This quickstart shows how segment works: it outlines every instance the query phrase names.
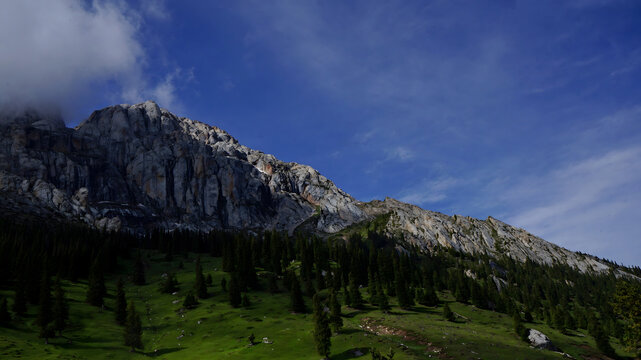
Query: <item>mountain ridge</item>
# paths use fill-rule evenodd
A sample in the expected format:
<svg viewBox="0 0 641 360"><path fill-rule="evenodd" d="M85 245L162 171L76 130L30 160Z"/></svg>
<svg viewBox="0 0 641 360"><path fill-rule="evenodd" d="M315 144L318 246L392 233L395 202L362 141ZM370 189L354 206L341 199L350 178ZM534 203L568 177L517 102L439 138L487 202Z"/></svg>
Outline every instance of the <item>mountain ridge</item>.
<svg viewBox="0 0 641 360"><path fill-rule="evenodd" d="M273 229L291 232L313 218L313 231L326 234L336 233L350 225L369 220L384 213L391 214L384 231L426 251L438 246L451 247L459 251L497 256L504 254L522 261L529 259L542 264L565 263L582 271L607 272L611 266L593 256L575 253L492 218L481 220L456 215L448 216L389 198L364 203L352 197L310 166L280 161L272 155L248 148L220 128L173 114L149 101L134 105L114 105L93 112L88 118L72 129L31 116L0 124L0 195L4 200L0 208L5 214L31 214L39 217L81 222L100 229L142 232L155 228L207 231L214 229Z"/></svg>

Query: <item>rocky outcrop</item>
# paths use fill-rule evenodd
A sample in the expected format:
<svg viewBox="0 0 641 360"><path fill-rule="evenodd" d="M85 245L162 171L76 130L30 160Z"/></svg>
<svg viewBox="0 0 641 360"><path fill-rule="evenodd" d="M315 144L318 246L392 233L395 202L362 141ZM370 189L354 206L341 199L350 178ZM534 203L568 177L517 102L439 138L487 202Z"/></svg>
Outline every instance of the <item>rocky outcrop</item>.
<svg viewBox="0 0 641 360"><path fill-rule="evenodd" d="M33 216L81 222L102 229L142 232L154 228L176 229L181 228L203 231L214 229L274 229L292 231L298 228L326 234L335 233L350 225L388 214L385 230L389 235L428 251L438 245L470 253L481 253L493 256L505 254L522 261L529 259L543 264L564 263L584 271L607 271L609 266L590 256L574 253L492 218L482 220L433 212L389 198L365 203L357 201L311 167L299 164L280 161L273 156L248 148L220 128L174 115L151 101L135 105L116 105L95 112L74 129L68 129L57 117L43 118L31 113L9 118L0 116L0 212L6 216Z"/></svg>
<svg viewBox="0 0 641 360"><path fill-rule="evenodd" d="M120 219L124 228L140 231L153 227L176 228L181 227L205 231L215 228L292 229L315 213L319 213L317 231L334 232L352 223L365 219L366 215L357 205L356 201L311 167L279 161L272 156L243 146L221 129L174 115L152 102L136 105L116 105L95 112L75 129L45 125L45 121L21 118L2 125L0 143L0 169L18 178L43 183L54 193L70 198L81 189L86 193L86 203L99 214ZM48 209L74 219L78 214L72 207L61 208L54 198L45 196L28 199L34 206ZM0 190L7 194L16 194L14 188L8 187Z"/></svg>
<svg viewBox="0 0 641 360"><path fill-rule="evenodd" d="M491 217L485 220L481 220L457 215L451 216L422 209L416 206L398 201L387 197L384 201L374 201L362 205L363 210L369 215L374 216L386 213L390 214L386 229L389 235L394 236L426 250L430 250L437 246L455 249L462 252L486 254L493 256L504 254L521 261L528 259L540 263L550 265L556 263L565 264L583 271L591 271L600 272L609 270L609 266L591 256L573 252L539 238L522 229L511 226Z"/></svg>
<svg viewBox="0 0 641 360"><path fill-rule="evenodd" d="M528 338L532 346L538 349L543 349L547 350L556 351L556 352L560 351L551 341L546 335L539 331L534 329L529 329L529 333Z"/></svg>

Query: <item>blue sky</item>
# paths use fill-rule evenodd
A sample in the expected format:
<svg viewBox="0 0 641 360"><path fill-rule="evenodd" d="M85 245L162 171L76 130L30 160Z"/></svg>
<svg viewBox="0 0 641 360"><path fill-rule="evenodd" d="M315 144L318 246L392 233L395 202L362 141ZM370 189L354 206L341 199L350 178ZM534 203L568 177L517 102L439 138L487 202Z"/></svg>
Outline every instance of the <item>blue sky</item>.
<svg viewBox="0 0 641 360"><path fill-rule="evenodd" d="M56 5L36 0L26 2L41 9L16 6L12 18L34 17L33 12L68 15L69 20L48 42L60 45L45 47L18 36L14 52L22 59L55 52L53 65L25 64L60 75L55 90L48 91L48 80L16 78L12 83L43 89L35 99L58 105L72 126L94 110L114 103L143 101L150 98L175 113L221 127L246 145L275 155L282 160L310 164L360 201L392 196L427 209L482 218L491 215L568 248L635 265L641 265L641 3L633 0L515 1L180 1L84 2L65 0ZM9 73L20 73L4 59L1 66ZM83 59L83 63L68 65L70 57ZM13 90L0 89L5 98ZM78 19L96 19L88 23Z"/></svg>

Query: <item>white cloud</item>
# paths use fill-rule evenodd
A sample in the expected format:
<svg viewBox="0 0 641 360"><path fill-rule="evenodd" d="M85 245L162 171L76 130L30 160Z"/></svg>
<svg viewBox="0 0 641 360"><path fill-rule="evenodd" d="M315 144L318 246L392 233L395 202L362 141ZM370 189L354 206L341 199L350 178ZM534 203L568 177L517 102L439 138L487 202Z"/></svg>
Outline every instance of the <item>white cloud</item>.
<svg viewBox="0 0 641 360"><path fill-rule="evenodd" d="M619 249L617 257L630 263L641 258L641 250L637 247L641 226L638 221L641 191L641 147L637 145L590 157L535 177L526 179L497 196L512 208L516 215L506 218L507 222L524 228L548 240L570 248L605 256L611 255L612 250ZM621 247L628 247L630 251L620 252Z"/></svg>
<svg viewBox="0 0 641 360"><path fill-rule="evenodd" d="M415 155L412 149L404 146L395 146L397 147L390 148L385 151L387 155L386 160L391 161L397 161L406 162L413 159Z"/></svg>
<svg viewBox="0 0 641 360"><path fill-rule="evenodd" d="M4 111L19 110L27 106L43 111L58 110L76 106L79 101L93 92L104 91L103 84L115 84L121 88L120 94L112 96L114 101L135 102L156 96L159 100L175 104L174 87L174 77L170 74L157 85L151 84L145 77L145 52L140 33L144 17L121 1L99 1L87 2L80 0L16 0L4 2L0 14L0 106Z"/></svg>
<svg viewBox="0 0 641 360"><path fill-rule="evenodd" d="M427 180L413 188L402 192L400 198L401 201L418 205L425 205L442 201L446 199L450 191L461 183L458 179L450 177L445 177L434 180Z"/></svg>
<svg viewBox="0 0 641 360"><path fill-rule="evenodd" d="M167 20L170 18L170 14L167 8L166 0L141 0L141 9L142 13L154 19L161 20Z"/></svg>

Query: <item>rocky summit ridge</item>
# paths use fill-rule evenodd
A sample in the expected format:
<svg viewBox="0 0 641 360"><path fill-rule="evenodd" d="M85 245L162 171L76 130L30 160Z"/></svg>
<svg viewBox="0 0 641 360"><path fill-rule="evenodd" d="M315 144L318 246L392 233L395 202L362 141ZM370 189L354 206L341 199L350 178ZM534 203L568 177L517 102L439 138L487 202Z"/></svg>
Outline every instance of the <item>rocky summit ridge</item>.
<svg viewBox="0 0 641 360"><path fill-rule="evenodd" d="M433 212L389 198L363 203L353 198L311 167L291 162L283 162L270 155L244 146L226 132L216 127L175 115L150 101L136 105L115 105L96 111L74 129L67 128L58 120L42 119L30 114L0 121L0 214L7 216L27 216L84 223L100 229L141 232L157 228L208 231L214 229L274 229L292 232L302 226L321 234L336 233L351 225L388 214L385 232L428 251L438 245L470 253L481 253L496 256L504 254L523 261L527 259L544 264L564 263L584 271L609 271L610 265L594 257L572 252L492 218L482 220Z"/></svg>

